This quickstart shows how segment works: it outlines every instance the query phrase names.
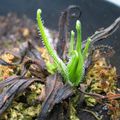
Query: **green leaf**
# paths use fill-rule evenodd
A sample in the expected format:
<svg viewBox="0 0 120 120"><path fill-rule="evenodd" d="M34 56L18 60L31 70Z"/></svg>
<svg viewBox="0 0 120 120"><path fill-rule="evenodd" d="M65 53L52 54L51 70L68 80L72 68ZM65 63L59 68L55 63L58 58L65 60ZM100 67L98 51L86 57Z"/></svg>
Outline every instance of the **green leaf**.
<svg viewBox="0 0 120 120"><path fill-rule="evenodd" d="M67 68L63 61L60 59L56 53L56 50L55 52L53 48L52 48L50 43L46 35L44 26L43 25L41 17L41 13L42 13L41 9L38 9L37 12L37 21L39 30L44 44L49 53L52 57L54 61L54 62L58 67L57 68L61 73L65 79L65 80L69 80L69 78Z"/></svg>
<svg viewBox="0 0 120 120"><path fill-rule="evenodd" d="M76 69L75 76L76 78L74 82L75 86L79 85L79 84L83 78L84 72L84 62L83 57L81 53L79 53L79 59L78 64Z"/></svg>
<svg viewBox="0 0 120 120"><path fill-rule="evenodd" d="M68 71L69 75L69 78L72 83L73 84L74 84L75 78L75 73L78 63L79 58L78 54L76 50L74 50L72 54L72 56L67 66Z"/></svg>
<svg viewBox="0 0 120 120"><path fill-rule="evenodd" d="M88 56L88 52L91 41L90 37L89 39L88 37L87 42L83 51L83 59L85 60Z"/></svg>
<svg viewBox="0 0 120 120"><path fill-rule="evenodd" d="M75 34L73 30L72 29L71 34L70 44L69 51L69 55L71 55L71 54L74 49L74 45L75 39L74 41Z"/></svg>
<svg viewBox="0 0 120 120"><path fill-rule="evenodd" d="M76 23L77 36L76 49L78 53L81 52L82 45L82 41L81 30L81 24L79 20L77 20Z"/></svg>

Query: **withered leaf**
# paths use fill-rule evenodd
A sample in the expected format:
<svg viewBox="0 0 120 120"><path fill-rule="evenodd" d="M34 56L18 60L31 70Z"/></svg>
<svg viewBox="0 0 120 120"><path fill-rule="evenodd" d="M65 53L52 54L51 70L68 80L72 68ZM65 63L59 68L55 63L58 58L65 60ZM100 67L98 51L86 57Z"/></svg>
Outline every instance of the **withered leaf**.
<svg viewBox="0 0 120 120"><path fill-rule="evenodd" d="M2 89L7 86L12 84L13 83L17 80L21 78L18 76L12 76L2 81L0 81L0 89Z"/></svg>
<svg viewBox="0 0 120 120"><path fill-rule="evenodd" d="M6 88L5 87L0 95L0 115L2 115L2 114L9 106L12 102L15 96L20 93L24 91L32 82L37 81L39 80L37 79L31 79L33 78L29 79L20 79L19 77L19 79L16 77L17 78L13 77L12 79L8 79L8 81L13 80L10 85Z"/></svg>
<svg viewBox="0 0 120 120"><path fill-rule="evenodd" d="M55 104L60 102L73 94L73 90L72 87L71 87L68 85L64 85L62 81L62 78L57 74L53 75L51 75L47 77L46 85L46 89L45 93L46 91L46 96L44 101L42 105L42 109L38 118L38 120L44 120L46 119L48 115L51 111Z"/></svg>
<svg viewBox="0 0 120 120"><path fill-rule="evenodd" d="M7 62L1 58L0 59L0 65L7 66L12 66L14 65Z"/></svg>

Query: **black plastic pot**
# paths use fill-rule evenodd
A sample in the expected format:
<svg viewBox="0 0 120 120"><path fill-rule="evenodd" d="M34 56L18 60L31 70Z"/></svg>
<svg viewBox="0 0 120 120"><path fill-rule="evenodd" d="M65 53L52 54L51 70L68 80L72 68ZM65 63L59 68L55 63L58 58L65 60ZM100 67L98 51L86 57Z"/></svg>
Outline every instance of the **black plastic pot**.
<svg viewBox="0 0 120 120"><path fill-rule="evenodd" d="M34 21L36 17L36 11L39 7L40 8L43 10L42 16L46 26L49 28L58 30L58 21L61 11L62 11L70 5L72 4L75 5L79 5L82 13L80 19L82 23L83 39L85 39L89 36L91 35L97 30L102 27L106 27L110 25L116 18L120 16L120 7L118 7L114 5L103 0L61 0L51 0L53 1L47 0L18 0L20 1L12 0L0 0L0 15L5 15L9 12L14 12L21 16L24 14L33 19ZM116 53L112 59L113 64L120 68L119 62L120 60L120 54L119 56L120 50L120 28L119 30L106 40L101 42L101 44L105 44L113 46L116 52ZM120 72L119 68L118 71Z"/></svg>

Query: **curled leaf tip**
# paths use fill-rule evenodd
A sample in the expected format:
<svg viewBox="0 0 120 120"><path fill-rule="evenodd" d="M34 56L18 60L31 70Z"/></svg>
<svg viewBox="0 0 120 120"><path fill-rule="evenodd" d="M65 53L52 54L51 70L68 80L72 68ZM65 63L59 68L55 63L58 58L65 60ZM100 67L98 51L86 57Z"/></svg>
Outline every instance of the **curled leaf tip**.
<svg viewBox="0 0 120 120"><path fill-rule="evenodd" d="M73 37L75 34L75 33L72 29L71 34Z"/></svg>
<svg viewBox="0 0 120 120"><path fill-rule="evenodd" d="M89 36L87 40L87 41L91 42L91 38Z"/></svg>
<svg viewBox="0 0 120 120"><path fill-rule="evenodd" d="M40 9L37 10L37 15L40 15L42 12L42 10Z"/></svg>
<svg viewBox="0 0 120 120"><path fill-rule="evenodd" d="M80 29L81 24L79 20L77 20L76 23L76 29Z"/></svg>

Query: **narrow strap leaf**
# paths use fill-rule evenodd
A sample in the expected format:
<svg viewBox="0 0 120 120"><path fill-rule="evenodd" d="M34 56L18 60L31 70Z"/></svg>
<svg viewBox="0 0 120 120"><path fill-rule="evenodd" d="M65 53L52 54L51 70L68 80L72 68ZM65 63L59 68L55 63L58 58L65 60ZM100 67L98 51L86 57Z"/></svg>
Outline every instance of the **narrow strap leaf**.
<svg viewBox="0 0 120 120"><path fill-rule="evenodd" d="M74 84L75 86L79 85L79 84L83 77L84 73L84 62L83 57L81 53L79 53L79 59L78 64L76 69L75 76L74 74L75 78Z"/></svg>
<svg viewBox="0 0 120 120"><path fill-rule="evenodd" d="M55 63L58 67L58 68L65 79L66 80L70 79L69 78L66 65L64 63L58 56L54 50L51 46L51 45L45 33L45 31L41 18L41 13L42 13L41 9L38 9L37 12L37 19L38 27L40 31L43 42L50 55L52 56Z"/></svg>
<svg viewBox="0 0 120 120"><path fill-rule="evenodd" d="M78 63L79 58L78 54L76 50L74 50L72 54L72 56L69 62L67 67L69 75L69 78L73 85L75 77L75 73Z"/></svg>
<svg viewBox="0 0 120 120"><path fill-rule="evenodd" d="M81 28L81 24L79 20L77 20L76 23L77 36L76 49L78 53L81 52L82 45L82 41Z"/></svg>
<svg viewBox="0 0 120 120"><path fill-rule="evenodd" d="M87 40L87 42L83 51L83 59L85 60L88 55L88 52L91 41L90 36Z"/></svg>
<svg viewBox="0 0 120 120"><path fill-rule="evenodd" d="M73 30L72 29L71 34L70 44L69 51L69 57L74 49L74 43L75 39L74 41L75 35L75 34Z"/></svg>

